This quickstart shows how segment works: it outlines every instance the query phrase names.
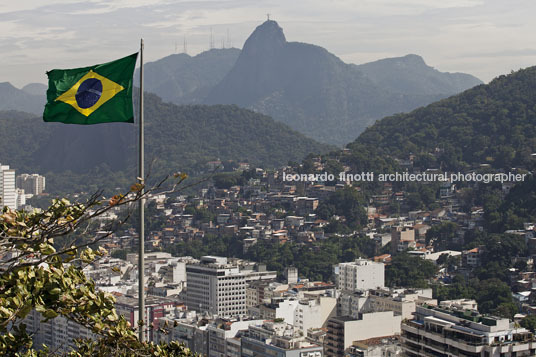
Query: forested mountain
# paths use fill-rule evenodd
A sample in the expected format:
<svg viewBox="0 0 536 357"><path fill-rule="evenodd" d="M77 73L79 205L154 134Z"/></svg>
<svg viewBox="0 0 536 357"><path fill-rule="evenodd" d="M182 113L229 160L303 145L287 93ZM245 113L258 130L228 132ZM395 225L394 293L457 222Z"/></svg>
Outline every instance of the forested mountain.
<svg viewBox="0 0 536 357"><path fill-rule="evenodd" d="M400 114L382 119L368 129L354 142L348 145L351 152L356 153L367 151L383 157L407 158L412 152L424 167L441 167L445 169L457 170L488 164L494 168L508 170L515 166L532 166L532 155L536 150L536 67L532 67L507 75L500 76L487 85L481 85L457 95L418 109L408 114Z"/></svg>
<svg viewBox="0 0 536 357"><path fill-rule="evenodd" d="M217 103L234 104L267 114L307 135L325 142L342 144L352 140L369 125L377 119L394 113L408 111L481 83L478 79L468 75L441 73L427 66L421 58L413 55L395 59L385 60L359 66L345 63L323 48L305 43L287 42L282 30L275 21L266 21L255 30L247 40L233 68L211 92L205 102L211 104Z"/></svg>
<svg viewBox="0 0 536 357"><path fill-rule="evenodd" d="M269 167L273 167L285 164L290 160L300 160L310 152L325 152L331 148L318 143L263 115L231 105L221 105L209 106L201 105L179 106L164 102L156 96L148 93L145 98L146 138L146 159L154 177L170 172L179 171L195 174L208 171L207 162L213 160L242 162ZM75 190L69 180L76 180L81 186L118 184L124 176L135 177L137 137L137 127L131 124L113 123L86 126L55 123L44 123L41 118L18 112L0 112L0 162L9 165L20 173L24 171L37 171L54 176L56 180L46 181L57 189L65 186Z"/></svg>
<svg viewBox="0 0 536 357"><path fill-rule="evenodd" d="M16 111L0 111L0 163L9 165L18 171L23 170L31 170L36 161L34 155L45 146L52 131L52 126L46 124L34 114Z"/></svg>
<svg viewBox="0 0 536 357"><path fill-rule="evenodd" d="M177 104L190 104L201 103L213 87L217 85L230 70L236 61L240 53L239 49L232 48L230 49L214 49L204 52L192 57L184 53L171 55L156 61L148 63L144 65L144 90L151 92L156 94L164 100ZM135 83L139 84L139 72L136 70L135 79Z"/></svg>

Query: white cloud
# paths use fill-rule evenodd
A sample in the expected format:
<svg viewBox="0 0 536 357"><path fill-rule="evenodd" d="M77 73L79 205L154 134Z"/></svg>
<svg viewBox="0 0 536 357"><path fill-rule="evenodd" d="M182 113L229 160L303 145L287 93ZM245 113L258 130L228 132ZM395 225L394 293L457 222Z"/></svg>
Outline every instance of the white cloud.
<svg viewBox="0 0 536 357"><path fill-rule="evenodd" d="M25 25L18 21L8 21L6 22L0 22L0 41L4 40L8 40L10 41L24 39L35 41L52 40L56 41L69 39L73 39L75 36L75 32L68 30L64 27L55 26L47 27L33 27Z"/></svg>
<svg viewBox="0 0 536 357"><path fill-rule="evenodd" d="M463 71L475 74L488 81L509 66L513 68L525 65L534 59L528 48L536 29L536 24L531 15L536 12L536 3L532 0L298 0L291 1L279 0L56 0L41 1L32 0L19 0L0 4L0 45L4 52L0 60L0 82L6 80L20 84L33 81L34 72L27 67L39 68L39 74L52 67L67 68L106 61L136 51L140 37L146 38L146 60L155 60L174 52L176 43L180 43L186 38L190 55L207 50L211 27L216 45L227 39L227 29L234 47L240 47L255 27L264 21L268 12L282 26L288 40L312 43L322 46L348 62L362 63L383 57L417 53L439 70Z"/></svg>
<svg viewBox="0 0 536 357"><path fill-rule="evenodd" d="M0 14L5 13L12 13L24 11L29 11L38 9L44 7L48 7L58 5L63 5L77 3L83 3L86 1L80 0L47 0L45 5L43 1L37 0L17 0L15 1L7 1L0 3Z"/></svg>

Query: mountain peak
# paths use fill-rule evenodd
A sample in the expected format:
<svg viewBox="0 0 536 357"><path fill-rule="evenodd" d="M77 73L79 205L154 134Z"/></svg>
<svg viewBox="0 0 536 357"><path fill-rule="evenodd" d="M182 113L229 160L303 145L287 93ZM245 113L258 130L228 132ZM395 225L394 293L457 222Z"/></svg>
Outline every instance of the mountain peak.
<svg viewBox="0 0 536 357"><path fill-rule="evenodd" d="M256 28L246 41L243 48L243 52L247 54L256 53L260 51L267 50L275 48L279 48L285 45L286 39L282 29L275 20L267 20Z"/></svg>
<svg viewBox="0 0 536 357"><path fill-rule="evenodd" d="M6 90L17 90L17 88L13 86L10 82L0 82L0 88Z"/></svg>
<svg viewBox="0 0 536 357"><path fill-rule="evenodd" d="M26 85L21 89L21 90L29 94L34 95L45 95L47 90L47 86L45 84L39 83L30 83Z"/></svg>
<svg viewBox="0 0 536 357"><path fill-rule="evenodd" d="M421 56L414 54L409 54L400 58L402 59L405 63L417 65L422 65L426 66L426 64L424 60Z"/></svg>

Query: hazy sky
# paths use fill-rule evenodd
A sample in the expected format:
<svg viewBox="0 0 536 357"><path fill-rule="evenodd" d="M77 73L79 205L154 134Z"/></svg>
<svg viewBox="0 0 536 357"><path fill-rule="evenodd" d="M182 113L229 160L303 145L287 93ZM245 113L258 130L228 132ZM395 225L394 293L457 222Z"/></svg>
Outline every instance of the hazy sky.
<svg viewBox="0 0 536 357"><path fill-rule="evenodd" d="M141 36L145 39L145 61L152 61L176 52L182 52L185 38L187 42L187 52L193 55L208 49L211 29L216 47L232 45L241 48L248 35L265 20L267 12L282 27L288 40L311 43L324 47L347 62L358 64L382 58L414 53L422 56L428 64L442 71L470 73L487 82L498 75L536 64L536 20L536 1L532 0L245 0L93 0L86 1L67 0L14 0L0 2L0 82L8 81L19 87L31 82L46 82L45 71L50 69L80 67L109 61L138 51Z"/></svg>

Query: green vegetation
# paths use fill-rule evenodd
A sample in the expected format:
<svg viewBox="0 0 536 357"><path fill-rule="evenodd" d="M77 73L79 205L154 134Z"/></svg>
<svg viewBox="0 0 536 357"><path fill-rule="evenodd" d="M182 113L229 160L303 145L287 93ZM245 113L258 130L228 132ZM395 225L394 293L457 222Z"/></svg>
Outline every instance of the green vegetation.
<svg viewBox="0 0 536 357"><path fill-rule="evenodd" d="M386 285L392 287L404 287L423 288L428 287L428 280L434 277L438 270L437 266L433 262L423 259L417 257L413 257L406 253L402 253L393 257L390 265L386 266L385 273Z"/></svg>
<svg viewBox="0 0 536 357"><path fill-rule="evenodd" d="M356 235L335 237L320 241L310 245L306 245L294 242L282 243L264 240L260 240L244 253L242 238L238 237L206 235L204 238L188 242L180 242L169 246L164 249L176 256L183 256L188 255L198 258L204 255L216 255L243 258L266 264L268 269L277 271L281 277L285 268L292 265L298 268L300 276L313 280L319 280L328 281L332 280L333 265L347 261L352 261L360 257L372 257L375 252L375 245L373 241L366 237Z"/></svg>
<svg viewBox="0 0 536 357"><path fill-rule="evenodd" d="M154 177L161 177L173 170L188 172L191 176L210 171L207 162L219 159L224 162L224 169L236 167L238 162L249 162L251 166L276 167L286 164L290 160L300 160L311 152L327 152L331 147L313 141L266 116L233 106L178 106L163 102L154 95L147 94L145 98L147 171ZM39 118L21 112L0 112L0 163L9 165L19 173L36 171L47 176L47 191L55 193L94 192L98 189L124 187L136 176L136 126L127 124L115 123L87 126L65 125L53 123L45 123Z"/></svg>
<svg viewBox="0 0 536 357"><path fill-rule="evenodd" d="M23 320L34 309L45 322L60 315L87 328L101 337L94 340L77 339L75 350L66 351L66 356L192 356L191 352L178 343L156 345L152 343L141 343L134 328L115 311L115 296L97 290L93 281L85 276L82 270L85 264L89 264L105 254L106 250L89 248L90 244L97 244L100 238L94 238L78 246L75 240L59 248L55 248L56 239L68 237L79 229L83 230L95 218L105 213L115 206L137 202L142 196L136 185L131 189L132 199L119 194L106 203L98 201L96 194L85 204L72 204L64 199L54 201L52 205L42 213L15 211L5 208L0 213L0 255L5 256L0 269L0 354L7 356L48 356L57 352L33 345L31 331L27 331ZM7 254L14 253L14 259Z"/></svg>
<svg viewBox="0 0 536 357"><path fill-rule="evenodd" d="M426 242L428 243L432 242L435 251L441 251L450 249L454 249L458 247L457 243L452 241L457 237L457 230L458 226L454 223L450 222L444 222L440 224L432 226L426 233Z"/></svg>
<svg viewBox="0 0 536 357"><path fill-rule="evenodd" d="M114 258L123 259L121 260L126 260L127 258L127 256L128 250L124 249L116 249L111 252L111 256Z"/></svg>
<svg viewBox="0 0 536 357"><path fill-rule="evenodd" d="M356 230L360 227L367 224L367 216L364 207L366 203L362 195L353 187L344 187L346 188L334 192L329 198L320 204L316 211L320 218L325 219L329 219L333 216L336 215L345 217L345 221L341 223L342 227L327 229L328 233Z"/></svg>
<svg viewBox="0 0 536 357"><path fill-rule="evenodd" d="M434 297L440 301L444 300L461 299L474 299L478 304L479 312L487 314L492 314L505 317L512 319L514 315L518 310L513 300L510 288L505 282L495 278L491 278L483 280L477 278L473 278L469 280L465 280L462 276L458 275L454 279L451 285L434 285Z"/></svg>
<svg viewBox="0 0 536 357"><path fill-rule="evenodd" d="M234 172L232 173L221 173L215 174L212 178L215 187L219 189L228 189L233 186L240 185L244 185L246 182L245 177L239 172Z"/></svg>
<svg viewBox="0 0 536 357"><path fill-rule="evenodd" d="M488 205L488 210L486 213L488 218L489 226L491 230L500 232L509 229L523 229L523 222L536 222L536 178L530 177L529 179L513 187L506 197L502 200L502 196L495 197Z"/></svg>
<svg viewBox="0 0 536 357"><path fill-rule="evenodd" d="M47 126L33 114L25 113L17 111L0 111L0 163L16 169L20 173L24 170L29 171L34 167L35 161L34 154L47 144L47 139L51 134L54 124L51 126Z"/></svg>
<svg viewBox="0 0 536 357"><path fill-rule="evenodd" d="M521 326L528 329L534 333L536 330L536 316L532 315L531 315L522 319L520 325L521 323Z"/></svg>
<svg viewBox="0 0 536 357"><path fill-rule="evenodd" d="M434 167L457 171L483 164L489 164L495 168L508 170L512 167L533 167L530 154L536 151L536 87L535 82L536 66L513 73L508 76L500 76L487 85L480 85L457 95L418 109L408 114L401 114L382 119L368 129L353 143L348 146L352 151L359 151L362 146L373 147L378 155L391 157L406 158L412 153L417 156L417 161L427 162L427 167Z"/></svg>
<svg viewBox="0 0 536 357"><path fill-rule="evenodd" d="M269 269L278 271L281 274L286 266L294 266L298 268L300 276L313 280L332 281L333 265L338 264L340 262L351 261L361 257L373 256L375 246L370 239L356 235L342 237L333 237L309 246L297 243L291 242L280 244L276 242L260 241L248 250L244 257L251 260L266 263Z"/></svg>
<svg viewBox="0 0 536 357"><path fill-rule="evenodd" d="M197 258L206 255L213 255L233 257L241 257L242 245L238 239L230 236L220 235L219 236L207 234L203 238L194 240L187 242L179 242L163 248L168 252L175 256L191 256Z"/></svg>
<svg viewBox="0 0 536 357"><path fill-rule="evenodd" d="M513 300L511 290L509 286L509 278L508 269L512 267L514 258L528 256L528 250L524 238L516 235L506 234L489 234L485 232L473 231L468 231L465 236L466 249L479 246L484 247L484 253L481 257L481 266L475 270L469 279L461 275L456 275L451 283L446 285L435 284L434 296L439 300L445 300L465 298L477 300L480 313L490 313L501 316L512 318L518 310ZM451 226L444 225L431 234L435 236L440 232L445 232L445 237L449 236ZM443 239L439 236L439 240Z"/></svg>

